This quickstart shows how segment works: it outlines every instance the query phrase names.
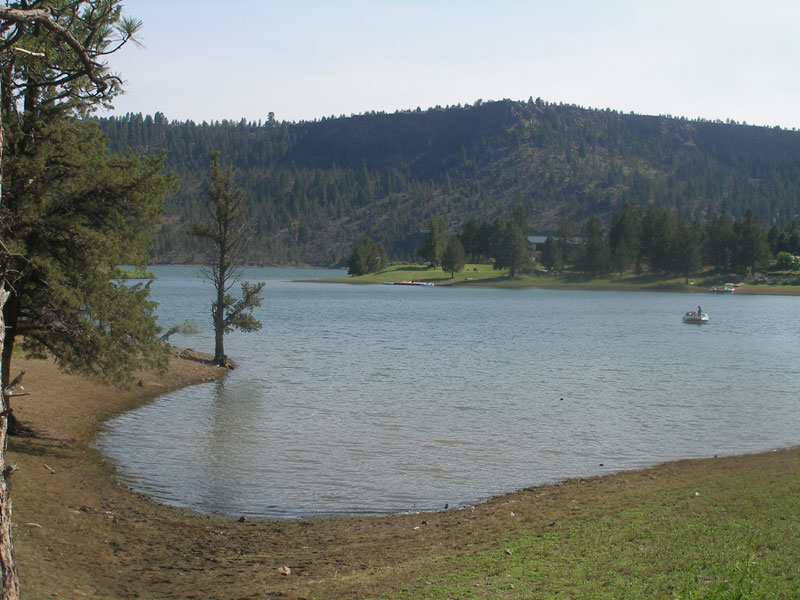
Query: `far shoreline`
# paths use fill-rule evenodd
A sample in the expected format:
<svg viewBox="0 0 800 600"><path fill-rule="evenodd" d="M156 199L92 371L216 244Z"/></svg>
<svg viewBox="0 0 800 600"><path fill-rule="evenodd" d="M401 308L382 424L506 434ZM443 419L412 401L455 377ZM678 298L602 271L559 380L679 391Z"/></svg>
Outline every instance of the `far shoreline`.
<svg viewBox="0 0 800 600"><path fill-rule="evenodd" d="M707 274L700 275L687 284L676 278L649 276L638 277L630 275L620 278L592 278L573 273L557 276L519 276L511 279L497 271L492 271L491 265L480 265L483 277L473 280L469 271L461 271L453 277L437 268L411 264L398 264L378 273L361 276L348 276L333 278L315 278L293 280L299 283L342 283L358 285L380 284L409 279L432 283L440 287L489 287L501 289L519 289L532 288L560 290L647 292L709 294L712 287L722 287L725 276L712 277ZM735 279L735 295L761 295L800 296L800 285L769 284ZM301 265L244 265L241 269L285 269L314 271L331 270L345 271L345 267L332 267ZM163 268L177 267L201 269L203 264L186 263L176 264L158 263L147 266Z"/></svg>
<svg viewBox="0 0 800 600"><path fill-rule="evenodd" d="M445 272L439 267L409 263L391 263L388 267L378 272L361 275L349 275L345 277L307 280L316 282L358 284L385 284L408 281L432 284L441 287L492 287L500 289L515 289L530 288L596 291L638 291L684 293L712 293L712 288L732 286L738 295L781 295L800 296L800 275L792 276L763 275L742 277L731 274L719 274L709 271L694 274L687 282L684 277L670 277L650 274L638 275L627 273L623 276L595 277L568 271L547 272L540 270L534 273L519 274L511 279L505 270L495 271L492 264L478 263L468 264L456 273Z"/></svg>
<svg viewBox="0 0 800 600"><path fill-rule="evenodd" d="M522 278L513 280L495 281L487 281L441 280L437 278L421 278L420 281L433 283L435 287L517 289L538 289L596 291L641 292L681 293L696 294L715 294L699 285L650 284L617 283L601 281L549 281L542 279L533 280ZM788 286L740 284L733 295L749 295L800 296L800 286ZM382 285L393 280L379 281L352 277L346 278L335 278L300 280L297 282L310 283L334 283L354 285Z"/></svg>

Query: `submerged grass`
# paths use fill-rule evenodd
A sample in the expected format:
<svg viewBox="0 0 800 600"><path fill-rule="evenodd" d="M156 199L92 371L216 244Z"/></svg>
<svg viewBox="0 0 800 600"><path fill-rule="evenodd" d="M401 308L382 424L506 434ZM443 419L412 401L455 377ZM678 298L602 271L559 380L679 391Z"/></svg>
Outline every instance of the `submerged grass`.
<svg viewBox="0 0 800 600"><path fill-rule="evenodd" d="M707 480L682 482L651 475L652 480L588 502L584 495L547 515L514 514L509 537L482 552L460 556L442 572L429 576L391 598L525 598L726 599L792 599L800 597L800 482L797 465L779 474L756 465L720 476L712 474Z"/></svg>

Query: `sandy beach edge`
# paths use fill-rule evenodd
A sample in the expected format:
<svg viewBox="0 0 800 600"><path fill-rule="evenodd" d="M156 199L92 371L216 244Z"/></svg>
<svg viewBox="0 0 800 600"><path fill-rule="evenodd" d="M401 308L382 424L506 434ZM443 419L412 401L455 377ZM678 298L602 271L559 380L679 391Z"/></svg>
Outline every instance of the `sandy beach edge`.
<svg viewBox="0 0 800 600"><path fill-rule="evenodd" d="M421 515L400 515L389 517L348 517L309 521L247 520L207 516L159 504L121 484L114 469L90 445L105 420L151 401L170 390L220 378L226 371L207 363L203 354L175 350L167 375L141 374L129 392L60 373L51 362L18 360L15 367L26 371L25 388L33 395L16 403L17 416L36 430L36 437L11 439L8 450L9 463L18 465L12 480L14 541L23 594L30 598L74 597L105 598L239 598L268 592L286 597L362 597L393 586L419 572L426 557L418 552L421 539L433 549L439 544L476 549L513 532L504 516L511 505L518 514L534 514L546 521L560 505L599 495L628 494L631 486L652 486L657 481L688 489L708 477L720 477L740 469L761 469L778 461L796 471L800 450L796 448L739 457L679 461L644 470L570 481L509 494L474 507L424 515L425 526L420 534ZM295 575L287 577L279 570L287 565Z"/></svg>

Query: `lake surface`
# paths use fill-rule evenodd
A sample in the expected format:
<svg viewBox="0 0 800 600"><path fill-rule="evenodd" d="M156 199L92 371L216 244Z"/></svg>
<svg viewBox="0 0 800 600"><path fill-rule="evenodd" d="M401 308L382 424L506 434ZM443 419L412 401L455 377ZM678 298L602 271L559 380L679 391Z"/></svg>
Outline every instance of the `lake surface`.
<svg viewBox="0 0 800 600"><path fill-rule="evenodd" d="M472 504L502 493L569 478L642 467L673 459L764 451L800 443L800 297L493 289L301 283L293 280L344 274L340 271L255 269L244 272L249 280L267 280L263 306L255 313L264 325L261 332L226 336L226 351L239 367L222 380L185 388L110 421L96 443L129 485L164 502L209 513L278 517L433 510ZM201 333L172 337L173 344L213 353L213 335L210 319L211 286L191 267L160 267L152 289L164 328L188 319L200 324ZM708 326L684 325L680 316L700 303L712 318Z"/></svg>

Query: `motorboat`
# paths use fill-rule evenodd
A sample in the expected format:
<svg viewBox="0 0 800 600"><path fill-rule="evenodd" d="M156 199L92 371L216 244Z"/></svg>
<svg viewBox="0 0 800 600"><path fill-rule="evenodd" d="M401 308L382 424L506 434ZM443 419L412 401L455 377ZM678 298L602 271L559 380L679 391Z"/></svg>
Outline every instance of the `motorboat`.
<svg viewBox="0 0 800 600"><path fill-rule="evenodd" d="M384 281L384 285L397 285L412 286L433 287L435 284L431 282L427 282L416 280L411 281L407 280L403 280L405 281L385 282Z"/></svg>
<svg viewBox="0 0 800 600"><path fill-rule="evenodd" d="M709 291L716 294L735 294L735 286L727 282L724 287L712 287Z"/></svg>
<svg viewBox="0 0 800 600"><path fill-rule="evenodd" d="M709 318L708 314L701 311L699 306L697 311L687 311L683 317L683 323L694 324L703 324L709 322Z"/></svg>

